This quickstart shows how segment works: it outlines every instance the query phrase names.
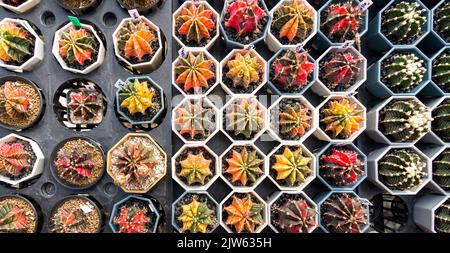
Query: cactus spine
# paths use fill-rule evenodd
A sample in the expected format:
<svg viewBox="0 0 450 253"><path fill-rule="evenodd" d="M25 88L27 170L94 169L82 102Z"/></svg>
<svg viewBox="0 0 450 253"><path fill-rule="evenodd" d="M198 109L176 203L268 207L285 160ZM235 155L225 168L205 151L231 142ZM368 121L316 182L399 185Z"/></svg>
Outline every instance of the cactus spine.
<svg viewBox="0 0 450 253"><path fill-rule="evenodd" d="M397 93L406 93L410 92L421 83L427 70L424 66L424 61L420 59L413 53L408 53L404 54L395 54L387 59L384 63L382 68L382 72L383 80L386 84L392 90Z"/></svg>
<svg viewBox="0 0 450 253"><path fill-rule="evenodd" d="M435 215L435 228L436 232L441 233L450 233L450 202L448 199L443 205L436 210Z"/></svg>
<svg viewBox="0 0 450 253"><path fill-rule="evenodd" d="M441 36L445 40L450 43L450 2L446 2L448 3L443 4L440 8L436 10L435 15L435 23L436 27L435 29Z"/></svg>
<svg viewBox="0 0 450 253"><path fill-rule="evenodd" d="M446 142L450 141L450 99L446 99L436 108L434 110L432 114L433 118L432 129L434 133L435 133Z"/></svg>
<svg viewBox="0 0 450 253"><path fill-rule="evenodd" d="M433 73L433 77L432 75L433 80L443 91L447 93L450 92L450 54L447 52L437 58L433 63L432 71Z"/></svg>
<svg viewBox="0 0 450 253"><path fill-rule="evenodd" d="M446 149L443 153L438 156L433 162L433 181L435 182L442 188L446 191L450 191L450 149Z"/></svg>

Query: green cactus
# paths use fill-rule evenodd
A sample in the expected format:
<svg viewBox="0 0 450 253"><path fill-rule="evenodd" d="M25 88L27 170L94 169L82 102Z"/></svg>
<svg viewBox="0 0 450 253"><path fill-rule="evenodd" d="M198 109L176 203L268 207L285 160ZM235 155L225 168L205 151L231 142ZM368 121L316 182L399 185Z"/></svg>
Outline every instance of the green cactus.
<svg viewBox="0 0 450 253"><path fill-rule="evenodd" d="M450 141L450 99L446 99L436 108L434 110L432 114L433 118L432 129L434 133L435 133L446 142Z"/></svg>
<svg viewBox="0 0 450 253"><path fill-rule="evenodd" d="M436 16L434 18L435 22L435 29L439 34L445 41L450 42L450 2L446 2L448 3L442 5L441 7L436 10L434 15Z"/></svg>
<svg viewBox="0 0 450 253"><path fill-rule="evenodd" d="M446 150L436 158L433 162L433 181L435 182L442 188L446 191L450 191L450 149L446 149Z"/></svg>
<svg viewBox="0 0 450 253"><path fill-rule="evenodd" d="M436 232L441 233L450 233L450 200L447 200L444 204L437 209L435 213L435 228Z"/></svg>
<svg viewBox="0 0 450 253"><path fill-rule="evenodd" d="M382 157L378 164L379 169L378 172L381 183L382 182L391 190L407 191L411 190L422 183L427 174L424 170L427 166L425 161L414 151L410 149L395 149L390 151Z"/></svg>
<svg viewBox="0 0 450 253"><path fill-rule="evenodd" d="M447 52L438 57L433 63L433 69L432 67L433 76L433 80L444 92L449 93L450 91L450 54Z"/></svg>
<svg viewBox="0 0 450 253"><path fill-rule="evenodd" d="M426 12L428 11L415 2L403 1L388 8L384 13L384 14L381 26L383 34L395 44L410 44L415 40L423 33L422 28L427 21Z"/></svg>
<svg viewBox="0 0 450 253"><path fill-rule="evenodd" d="M422 82L424 75L427 70L424 66L424 61L419 58L413 53L406 53L404 54L398 53L391 56L383 63L382 70L382 77L383 81L393 92L398 93L406 93L410 92L415 88Z"/></svg>
<svg viewBox="0 0 450 253"><path fill-rule="evenodd" d="M431 121L430 110L421 103L413 99L407 99L405 100L398 100L390 103L380 112L380 128L384 135L385 135L394 142L413 142L421 138L424 134L429 132L429 124Z"/></svg>

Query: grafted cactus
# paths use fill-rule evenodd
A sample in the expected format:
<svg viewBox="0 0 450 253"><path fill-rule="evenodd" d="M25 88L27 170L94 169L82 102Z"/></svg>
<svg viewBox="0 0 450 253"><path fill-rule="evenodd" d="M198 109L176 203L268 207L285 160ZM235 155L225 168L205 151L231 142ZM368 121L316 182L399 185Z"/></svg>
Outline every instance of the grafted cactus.
<svg viewBox="0 0 450 253"><path fill-rule="evenodd" d="M279 120L279 124L280 128L279 130L282 135L294 140L302 137L311 127L312 121L311 110L299 102L294 102L286 105L284 108L280 108Z"/></svg>
<svg viewBox="0 0 450 253"><path fill-rule="evenodd" d="M352 1L345 2L332 4L326 9L322 15L327 16L323 23L322 21L321 27L322 31L326 34L329 39L335 42L343 42L346 40L356 40L357 35L360 28L361 21L363 14L360 10L359 6L352 3Z"/></svg>
<svg viewBox="0 0 450 253"><path fill-rule="evenodd" d="M324 83L330 90L335 91L340 91L345 90L352 86L357 80L357 77L361 70L359 66L363 60L362 58L349 52L333 52L328 59L321 63L321 71L323 74Z"/></svg>
<svg viewBox="0 0 450 253"><path fill-rule="evenodd" d="M147 228L147 224L152 221L148 214L149 212L147 206L143 206L139 204L135 203L129 206L125 205L121 207L117 215L113 217L113 223L119 227L119 233L148 233L149 229Z"/></svg>
<svg viewBox="0 0 450 253"><path fill-rule="evenodd" d="M427 165L423 158L412 149L393 149L383 156L378 163L378 172L380 181L386 185L390 190L405 191L409 191L422 183L427 174L425 171Z"/></svg>
<svg viewBox="0 0 450 253"><path fill-rule="evenodd" d="M301 147L297 147L296 149L288 147L285 147L283 153L275 155L276 163L270 168L277 172L276 180L282 180L291 187L299 186L304 183L307 178L312 175L313 171L310 167L311 165L312 158L304 155Z"/></svg>
<svg viewBox="0 0 450 253"><path fill-rule="evenodd" d="M260 29L260 24L259 24L263 17L267 16L266 11L259 6L259 0L236 0L227 6L227 11L229 14L229 18L224 20L225 22L225 27L231 28L236 32L238 37L248 34L261 32Z"/></svg>
<svg viewBox="0 0 450 253"><path fill-rule="evenodd" d="M253 200L251 195L247 195L246 197L240 198L236 196L233 196L231 205L224 207L224 211L226 211L228 215L226 222L225 221L226 225L233 225L237 233L245 232L254 233L257 227L263 223L264 221L263 215L264 205Z"/></svg>
<svg viewBox="0 0 450 253"><path fill-rule="evenodd" d="M305 52L296 52L292 50L287 50L285 54L281 57L277 59L272 63L273 75L273 80L276 84L280 85L282 89L286 91L299 90L308 83L308 79L314 70L314 63L310 62L308 58L308 54Z"/></svg>
<svg viewBox="0 0 450 253"><path fill-rule="evenodd" d="M421 103L413 99L409 99L405 100L398 100L390 103L380 112L380 120L381 132L394 142L413 142L421 138L426 133L430 131L429 126L431 121L430 110Z"/></svg>
<svg viewBox="0 0 450 253"><path fill-rule="evenodd" d="M450 233L450 200L447 200L446 202L435 211L435 228L436 232L441 233Z"/></svg>
<svg viewBox="0 0 450 253"><path fill-rule="evenodd" d="M59 52L60 56L66 59L69 64L78 64L82 66L88 63L93 61L93 56L96 50L94 46L95 38L90 31L83 28L77 29L72 26L63 33L59 41Z"/></svg>
<svg viewBox="0 0 450 253"><path fill-rule="evenodd" d="M274 16L274 20L272 23L272 29L279 31L279 40L285 39L289 43L293 43L296 39L299 42L304 41L310 34L313 28L314 24L314 13L312 9L306 5L304 0L291 0L285 2L280 8L275 11Z"/></svg>
<svg viewBox="0 0 450 253"><path fill-rule="evenodd" d="M233 87L247 89L252 84L258 84L264 72L263 66L260 59L256 56L252 56L251 52L247 52L243 55L238 52L235 57L228 61L227 66L230 70L225 75L232 80Z"/></svg>
<svg viewBox="0 0 450 253"><path fill-rule="evenodd" d="M174 70L177 75L176 83L182 87L183 87L185 92L189 92L200 93L206 91L209 87L208 83L210 79L213 79L217 76L214 72L214 62L206 57L203 52L196 54L190 51L186 57L179 57L179 63Z"/></svg>
<svg viewBox="0 0 450 253"><path fill-rule="evenodd" d="M248 150L248 148L244 146L239 153L236 149L232 151L232 156L230 159L226 159L228 166L224 172L231 175L231 182L233 183L240 182L242 186L247 186L249 180L253 185L257 179L264 173L262 169L263 165L263 160L257 152L256 150Z"/></svg>
<svg viewBox="0 0 450 253"><path fill-rule="evenodd" d="M307 233L316 226L316 219L317 211L304 199L289 199L280 206L275 208L276 213L277 211L278 218L274 222L283 232L294 233Z"/></svg>
<svg viewBox="0 0 450 253"><path fill-rule="evenodd" d="M231 110L225 115L227 119L227 125L226 130L234 131L233 132L236 137L241 135L247 139L249 139L263 128L264 124L264 111L256 99L241 99L241 101L231 104Z"/></svg>
<svg viewBox="0 0 450 253"><path fill-rule="evenodd" d="M443 91L449 93L450 91L450 53L446 52L437 58L433 63L433 75L432 77L434 82L439 86L440 86Z"/></svg>
<svg viewBox="0 0 450 253"><path fill-rule="evenodd" d="M182 177L186 180L188 185L192 185L197 184L204 185L206 178L212 175L210 168L211 160L206 158L205 157L202 152L194 154L190 151L185 159L180 161L181 169L180 173L178 173L178 176Z"/></svg>
<svg viewBox="0 0 450 253"><path fill-rule="evenodd" d="M202 42L206 42L211 36L211 32L215 29L215 23L213 19L213 12L207 8L203 3L196 4L195 2L190 2L187 7L182 7L180 13L176 18L176 21L180 23L180 27L177 32L181 35L185 36L185 40L188 42L193 42L197 45L201 45Z"/></svg>
<svg viewBox="0 0 450 253"><path fill-rule="evenodd" d="M322 177L329 183L334 186L347 186L355 184L361 176L364 176L364 162L359 159L357 152L351 150L336 148L335 147L329 155L323 155L320 159L319 168L319 172Z"/></svg>
<svg viewBox="0 0 450 253"><path fill-rule="evenodd" d="M214 129L214 125L213 120L215 120L212 115L213 113L211 108L204 107L201 102L192 101L188 101L182 105L175 110L176 116L174 122L176 130L178 130L180 134L187 137L191 140L206 139L211 133Z"/></svg>
<svg viewBox="0 0 450 253"><path fill-rule="evenodd" d="M20 26L8 21L4 22L0 25L0 60L6 63L22 63L27 57L32 55L32 41L29 37L28 32Z"/></svg>
<svg viewBox="0 0 450 253"><path fill-rule="evenodd" d="M446 142L450 141L450 99L446 99L435 109L434 109L432 114L433 118L432 127L433 132L435 133Z"/></svg>
<svg viewBox="0 0 450 253"><path fill-rule="evenodd" d="M434 25L436 25L435 29L439 34L445 41L450 42L450 2L447 2L437 9L434 14L435 15L434 19L435 23Z"/></svg>
<svg viewBox="0 0 450 253"><path fill-rule="evenodd" d="M433 181L435 182L442 188L446 191L450 191L450 149L447 149L439 155L433 162Z"/></svg>
<svg viewBox="0 0 450 253"><path fill-rule="evenodd" d="M30 100L25 91L24 87L15 87L14 83L10 82L6 82L0 89L0 113L6 113L7 116L12 119L26 115L29 110L30 106Z"/></svg>
<svg viewBox="0 0 450 253"><path fill-rule="evenodd" d="M126 22L120 29L118 37L118 44L122 54L125 58L129 60L133 60L139 63L147 60L144 56L151 56L154 52L153 47L158 41L154 31L150 27L147 23L142 20L138 19L136 20L130 20Z"/></svg>
<svg viewBox="0 0 450 253"><path fill-rule="evenodd" d="M26 210L23 209L18 206L11 203L7 203L0 205L0 233L20 233L26 230L28 226Z"/></svg>
<svg viewBox="0 0 450 253"><path fill-rule="evenodd" d="M182 214L177 218L183 225L181 229L184 232L188 231L192 233L207 233L209 228L214 225L217 221L215 215L214 210L208 207L207 202L201 202L194 198L190 203L181 206L182 210Z"/></svg>
<svg viewBox="0 0 450 253"><path fill-rule="evenodd" d="M409 44L418 38L423 32L422 27L427 21L426 14L427 10L419 5L419 3L415 2L402 1L388 8L383 14L382 23L381 27L384 34L386 36L395 44Z"/></svg>
<svg viewBox="0 0 450 253"><path fill-rule="evenodd" d="M383 62L382 67L382 79L391 90L396 93L406 93L410 92L422 82L424 75L427 70L424 65L424 61L419 58L413 53L398 53L391 56Z"/></svg>
<svg viewBox="0 0 450 253"><path fill-rule="evenodd" d="M160 105L153 101L156 94L156 90L152 87L149 88L146 80L142 82L138 79L135 79L134 82L128 81L124 87L121 90L119 94L120 98L124 100L122 102L120 105L121 108L126 108L131 115L134 115L138 113L145 115L148 109L159 109Z"/></svg>
<svg viewBox="0 0 450 253"><path fill-rule="evenodd" d="M321 109L321 114L323 117L320 122L323 126L325 132L331 132L333 138L347 139L356 132L360 130L360 125L364 120L364 110L360 109L356 102L351 103L348 99L337 99L335 100L331 100L325 107Z"/></svg>

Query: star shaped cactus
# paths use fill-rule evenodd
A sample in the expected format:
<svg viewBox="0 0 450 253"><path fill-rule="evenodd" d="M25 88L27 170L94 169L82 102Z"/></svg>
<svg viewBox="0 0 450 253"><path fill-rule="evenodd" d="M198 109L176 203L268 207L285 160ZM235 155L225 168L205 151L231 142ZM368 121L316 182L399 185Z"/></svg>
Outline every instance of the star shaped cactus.
<svg viewBox="0 0 450 253"><path fill-rule="evenodd" d="M352 150L337 148L333 148L330 154L325 154L320 157L319 170L320 175L329 183L333 186L348 186L353 185L365 174L364 169L365 163L361 161L357 152Z"/></svg>
<svg viewBox="0 0 450 253"><path fill-rule="evenodd" d="M134 115L138 113L145 115L148 109L159 109L160 105L154 101L156 93L155 89L152 87L149 88L147 81L141 81L136 78L133 83L129 80L123 88L122 86L119 96L122 100L120 107L122 108L126 108L131 115Z"/></svg>
<svg viewBox="0 0 450 253"><path fill-rule="evenodd" d="M348 99L343 98L338 100L334 99L328 102L326 106L320 111L322 116L320 122L325 127L324 132L331 132L333 138L346 139L356 132L360 130L360 125L364 120L364 111L360 108L356 102L351 103Z"/></svg>
<svg viewBox="0 0 450 253"><path fill-rule="evenodd" d="M314 70L314 64L309 60L307 52L296 52L292 50L287 50L282 56L278 58L273 62L271 66L272 72L272 81L279 86L285 91L298 91L302 89L310 81L311 75Z"/></svg>
<svg viewBox="0 0 450 253"><path fill-rule="evenodd" d="M325 85L332 91L344 91L354 85L357 80L359 74L361 70L360 65L363 60L362 58L349 52L340 52L338 51L330 53L327 59L322 61L320 65L320 70L323 76L322 79Z"/></svg>
<svg viewBox="0 0 450 253"><path fill-rule="evenodd" d="M176 22L179 27L177 31L178 34L184 36L184 40L189 44L192 44L196 46L200 46L206 43L210 40L212 34L215 32L216 26L213 13L205 4L201 3L189 2L186 7L182 7L179 14L176 18Z"/></svg>
<svg viewBox="0 0 450 253"><path fill-rule="evenodd" d="M59 52L60 56L64 58L69 64L74 65L86 66L89 63L93 61L93 56L96 50L94 46L95 41L95 37L91 33L91 32L83 28L78 29L72 26L65 31L64 31L59 41Z"/></svg>
<svg viewBox="0 0 450 253"><path fill-rule="evenodd" d="M80 207L76 207L72 209L60 208L51 218L51 231L57 233L84 233L87 223L87 217Z"/></svg>
<svg viewBox="0 0 450 253"><path fill-rule="evenodd" d="M154 53L154 48L158 42L158 39L154 32L146 22L141 19L130 19L120 28L118 36L118 43L120 52L122 56L129 60L139 63L150 61L151 57Z"/></svg>
<svg viewBox="0 0 450 253"><path fill-rule="evenodd" d="M19 143L4 143L0 145L0 175L6 176L10 178L19 177L22 173L26 169L30 168L31 164L30 165L31 156L29 152L25 148L23 144Z"/></svg>
<svg viewBox="0 0 450 253"><path fill-rule="evenodd" d="M7 21L0 24L0 60L7 64L12 64L16 63L21 64L29 57L33 55L33 42L29 34L22 26L18 25L13 22Z"/></svg>
<svg viewBox="0 0 450 253"><path fill-rule="evenodd" d="M312 118L310 109L299 102L293 102L280 108L279 118L280 134L284 137L289 137L286 139L296 140L300 139L311 127L312 122Z"/></svg>
<svg viewBox="0 0 450 253"><path fill-rule="evenodd" d="M236 101L230 105L231 109L226 115L227 122L226 131L232 131L235 137L241 136L245 138L245 139L249 139L257 133L263 128L264 122L264 112L260 105L256 99L241 99L240 101Z"/></svg>
<svg viewBox="0 0 450 253"><path fill-rule="evenodd" d="M435 23L434 25L436 25L435 29L438 33L445 41L450 42L450 2L445 3L445 2L435 11L435 15L434 19Z"/></svg>
<svg viewBox="0 0 450 253"><path fill-rule="evenodd" d="M278 218L274 221L275 225L279 227L282 232L293 233L308 233L317 226L316 219L317 211L304 199L291 199L287 200L279 206L273 209L277 214Z"/></svg>
<svg viewBox="0 0 450 253"><path fill-rule="evenodd" d="M359 32L361 24L361 20L364 14L360 9L358 5L354 5L352 1L347 1L345 2L340 2L331 4L322 14L323 18L321 24L321 29L328 38L332 41L336 43L341 43L347 40L358 40Z"/></svg>
<svg viewBox="0 0 450 253"><path fill-rule="evenodd" d="M30 104L30 100L27 95L23 87L16 87L10 82L6 82L0 89L0 113L6 112L6 114L9 118L13 119L17 117L21 117L27 114Z"/></svg>
<svg viewBox="0 0 450 253"><path fill-rule="evenodd" d="M227 216L226 225L232 225L237 233L245 232L254 233L256 229L259 225L263 224L264 220L262 215L264 207L264 205L253 201L251 194L246 196L242 198L236 196L232 196L232 204L223 208L227 212Z"/></svg>
<svg viewBox="0 0 450 253"><path fill-rule="evenodd" d="M22 233L26 230L28 226L26 210L24 210L18 206L11 203L6 203L0 206L0 233Z"/></svg>
<svg viewBox="0 0 450 253"><path fill-rule="evenodd" d="M181 229L182 233L188 231L192 233L207 233L210 228L217 222L216 219L214 210L209 208L206 202L200 202L194 197L191 202L187 204L181 206L182 214L176 219L183 224Z"/></svg>
<svg viewBox="0 0 450 253"><path fill-rule="evenodd" d="M450 54L449 52L445 52L445 53L437 57L433 62L432 69L433 73L432 77L434 82L446 93L450 93Z"/></svg>
<svg viewBox="0 0 450 253"><path fill-rule="evenodd" d="M307 178L313 173L313 170L310 168L312 159L303 155L303 149L300 147L292 148L286 146L283 153L275 155L276 162L272 165L272 169L277 172L276 181L284 181L288 186L292 187L299 186L304 183Z"/></svg>
<svg viewBox="0 0 450 253"><path fill-rule="evenodd" d="M93 169L94 169L95 165L91 160L91 156L90 153L86 153L81 151L76 150L72 150L72 152L64 152L60 155L58 155L58 159L55 161L55 165L58 170L60 178L68 178L71 182L78 182L84 178L90 177Z"/></svg>
<svg viewBox="0 0 450 253"><path fill-rule="evenodd" d="M189 152L184 160L180 161L181 170L178 174L178 176L184 178L189 186L196 184L205 185L205 180L212 175L210 167L212 161L204 156L202 152L195 154Z"/></svg>
<svg viewBox="0 0 450 253"><path fill-rule="evenodd" d="M450 141L450 99L445 99L442 103L435 108L432 113L433 120L432 123L432 129L434 133L435 133L442 139L446 142Z"/></svg>
<svg viewBox="0 0 450 253"><path fill-rule="evenodd" d="M242 186L248 186L248 183L254 184L260 176L264 174L262 169L263 165L263 160L257 152L256 150L251 150L247 147L244 146L239 149L232 149L232 157L227 159L228 167L224 170L224 174L228 174L231 175L231 183L235 184L239 181Z"/></svg>
<svg viewBox="0 0 450 253"><path fill-rule="evenodd" d="M196 94L203 93L210 88L209 82L214 80L216 77L214 65L214 62L206 57L204 53L202 52L197 53L189 52L186 57L179 56L179 64L175 67L176 79L176 84L183 88L186 93L194 93Z"/></svg>
<svg viewBox="0 0 450 253"><path fill-rule="evenodd" d="M227 62L228 71L226 74L227 78L231 79L233 87L236 88L248 89L250 85L251 86L257 86L261 80L261 78L264 72L263 65L260 59L256 56L252 56L250 52L245 52L243 56L240 52L237 52L233 58Z"/></svg>
<svg viewBox="0 0 450 253"><path fill-rule="evenodd" d="M175 129L177 129L182 136L187 136L188 140L193 140L206 139L211 133L215 127L213 121L215 118L211 108L204 107L201 102L191 101L187 101L175 110L176 115L174 123L175 123Z"/></svg>
<svg viewBox="0 0 450 253"><path fill-rule="evenodd" d="M437 183L440 187L446 191L450 191L450 149L445 149L433 162L433 181Z"/></svg>
<svg viewBox="0 0 450 253"><path fill-rule="evenodd" d="M103 97L95 91L86 90L86 89L79 90L70 92L69 99L68 107L71 112L73 112L73 116L81 119L80 121L84 123L90 123L93 118L98 114L102 114L101 110L103 107L102 101ZM77 120L69 116L69 118L72 122Z"/></svg>
<svg viewBox="0 0 450 253"><path fill-rule="evenodd" d="M422 81L427 70L424 65L424 61L419 58L413 53L399 53L391 56L382 63L382 80L390 89L396 93L406 93L410 92L419 85Z"/></svg>
<svg viewBox="0 0 450 253"><path fill-rule="evenodd" d="M250 34L261 33L261 22L263 18L267 16L265 10L260 7L259 0L234 0L231 4L227 5L227 11L228 15L225 15L224 22L224 26L233 30L236 34L239 37Z"/></svg>
<svg viewBox="0 0 450 253"><path fill-rule="evenodd" d="M142 206L135 203L129 206L125 206L125 205L120 208L119 212L113 219L113 223L119 226L119 233L149 233L149 228L148 230L147 224L152 221L147 215L148 211L149 212L146 206Z"/></svg>

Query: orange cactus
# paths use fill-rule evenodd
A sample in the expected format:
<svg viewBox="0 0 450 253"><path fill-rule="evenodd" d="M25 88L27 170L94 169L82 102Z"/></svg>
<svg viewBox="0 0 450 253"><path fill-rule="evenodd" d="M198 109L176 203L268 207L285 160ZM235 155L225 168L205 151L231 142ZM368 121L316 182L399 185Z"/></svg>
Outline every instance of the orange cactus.
<svg viewBox="0 0 450 253"><path fill-rule="evenodd" d="M142 62L145 56L153 54L152 44L156 42L157 38L152 30L144 21L140 20L137 21L131 20L124 24L124 26L120 29L118 41L119 43L119 48L123 50L125 58L129 59L136 58L140 62Z"/></svg>
<svg viewBox="0 0 450 253"><path fill-rule="evenodd" d="M209 89L208 80L209 80L215 77L215 73L213 71L214 67L214 63L212 60L208 60L202 52L197 55L195 55L190 51L186 57L180 57L180 64L175 67L175 71L178 76L176 82L179 86L184 86L184 91L189 92L192 88L195 93L199 93L203 87L205 89Z"/></svg>
<svg viewBox="0 0 450 253"><path fill-rule="evenodd" d="M210 30L215 29L215 24L212 18L213 14L211 10L207 9L204 4L198 4L190 3L188 7L189 8L183 7L180 14L177 18L177 22L181 23L181 25L177 32L181 35L185 35L187 41L194 41L199 44L204 39L210 38Z"/></svg>
<svg viewBox="0 0 450 253"><path fill-rule="evenodd" d="M339 135L343 135L344 139L349 137L360 129L360 123L365 121L362 115L364 110L358 109L358 104L354 103L350 104L349 100L345 99L335 100L330 102L328 108L321 110L326 116L320 122L326 125L325 133L326 132L330 131L334 133L334 138L339 137Z"/></svg>
<svg viewBox="0 0 450 253"><path fill-rule="evenodd" d="M205 184L205 179L213 174L210 169L211 160L205 158L203 154L201 153L195 155L190 152L185 160L179 161L182 168L181 172L177 175L186 178L188 185L192 185L196 183L203 185Z"/></svg>
<svg viewBox="0 0 450 253"><path fill-rule="evenodd" d="M29 34L21 27L12 22L5 22L0 25L0 60L1 60L7 63L13 61L17 62L22 63L25 57L32 54L31 49L32 43L29 38Z"/></svg>
<svg viewBox="0 0 450 253"><path fill-rule="evenodd" d="M81 65L85 65L86 61L92 61L92 56L95 51L93 44L94 44L95 39L87 30L82 28L78 29L72 26L68 30L63 33L61 38L59 41L60 50L59 51L60 56L66 58L68 62L72 64L76 62Z"/></svg>
<svg viewBox="0 0 450 253"><path fill-rule="evenodd" d="M264 208L264 204L254 203L250 195L249 195L241 199L235 196L233 196L232 204L224 208L228 215L226 222L227 225L233 225L237 233L241 233L244 229L248 232L252 233L255 232L257 226L263 224L263 219L262 212Z"/></svg>
<svg viewBox="0 0 450 253"><path fill-rule="evenodd" d="M246 186L249 180L254 183L260 175L264 174L260 167L264 160L259 159L256 150L249 153L246 147L244 147L240 153L233 149L232 159L226 159L228 164L228 168L226 169L225 173L231 174L233 183L239 181L244 186Z"/></svg>
<svg viewBox="0 0 450 253"><path fill-rule="evenodd" d="M25 90L21 87L13 87L10 82L6 82L0 89L0 111L4 110L10 118L16 117L17 113L22 114L27 113L30 104L30 100L26 95Z"/></svg>

